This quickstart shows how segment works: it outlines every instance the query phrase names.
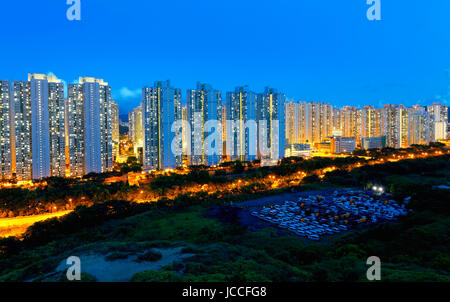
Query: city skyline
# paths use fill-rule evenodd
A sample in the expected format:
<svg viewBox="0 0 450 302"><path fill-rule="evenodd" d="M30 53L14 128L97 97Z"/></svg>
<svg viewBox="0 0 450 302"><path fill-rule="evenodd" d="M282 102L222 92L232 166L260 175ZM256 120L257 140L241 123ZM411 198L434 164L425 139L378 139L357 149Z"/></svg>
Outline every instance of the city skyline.
<svg viewBox="0 0 450 302"><path fill-rule="evenodd" d="M324 293L353 300L364 297L353 292L354 287L371 283L378 294L378 286L407 283L450 283L449 199L450 181L450 0L340 0L190 0L138 1L104 0L0 1L1 50L0 81L0 282L16 296L22 292L60 298L70 291L87 295L77 290L103 283L114 284L97 293L136 295L136 287L153 296L216 300L250 298L303 297L310 288L313 298ZM20 292L20 285L33 283L32 287Z"/></svg>
<svg viewBox="0 0 450 302"><path fill-rule="evenodd" d="M226 91L238 85L248 85L259 92L269 85L287 93L287 99L324 101L336 106L368 104L404 104L409 106L437 101L448 104L450 79L449 41L441 28L449 28L450 22L446 13L450 8L448 1L438 0L430 4L404 0L382 3L382 21L372 22L366 19L367 1L356 1L343 5L337 1L315 2L296 2L273 5L268 1L232 1L225 6L200 0L188 3L172 0L161 2L130 3L125 6L118 1L82 1L82 16L80 21L69 21L66 17L67 6L63 0L56 4L39 1L27 1L25 5L15 2L2 3L2 12L6 12L0 20L4 28L15 28L4 32L9 47L4 49L4 56L13 58L22 55L20 60L5 60L0 71L0 78L14 80L29 72L53 73L70 84L82 73L98 78L107 78L112 88L112 98L121 104L122 115L139 105L141 88L159 79L168 79L185 92L197 81L211 83L217 90ZM38 36L39 44L53 51L44 51L34 48ZM168 24L164 17L168 11L176 22ZM29 26L23 19L33 20L33 27ZM149 33L153 39L141 39ZM98 39L98 28L102 29Z"/></svg>
<svg viewBox="0 0 450 302"><path fill-rule="evenodd" d="M182 90L171 85L170 81L155 81L153 86L142 87L142 104L131 112L130 140L134 145L134 152L146 170L161 169L173 169L184 165L184 155L190 165L216 165L224 161L232 160L251 161L257 159L273 164L283 157L314 150L320 153L351 153L358 148L362 149L390 147L398 149L408 147L414 144L427 144L448 138L448 106L436 102L427 106L416 105L412 106L384 104L380 109L371 104L360 108L351 106L333 107L330 103L320 102L286 100L285 94L272 87L265 87L263 92L256 92L248 86L237 86L233 90L222 93L209 84L197 82L195 89L187 89L186 94L187 104L182 104L183 94ZM1 122L5 126L1 134L1 145L2 179L14 175L20 180L40 179L51 176L81 176L92 172L99 173L111 171L120 156L119 119L119 104L113 101L111 95L112 87L105 80L89 77L81 77L74 83L67 84L53 75L29 74L28 81L1 81ZM210 121L219 121L221 126L216 125L211 128ZM188 129L183 125L176 123L187 121ZM68 97L64 99L64 91L67 87ZM174 151L174 144L179 146L179 151Z"/></svg>
<svg viewBox="0 0 450 302"><path fill-rule="evenodd" d="M118 150L118 127L119 120L118 107L111 99L111 88L104 80L87 77L80 77L76 84L67 84L68 98L64 98L65 83L53 75L37 74L28 74L28 81L0 81L0 123L2 127L0 134L0 173L2 179L13 179L25 182L36 179L41 179L52 176L65 177L78 177L92 172L99 173L112 171L114 158L113 149Z"/></svg>

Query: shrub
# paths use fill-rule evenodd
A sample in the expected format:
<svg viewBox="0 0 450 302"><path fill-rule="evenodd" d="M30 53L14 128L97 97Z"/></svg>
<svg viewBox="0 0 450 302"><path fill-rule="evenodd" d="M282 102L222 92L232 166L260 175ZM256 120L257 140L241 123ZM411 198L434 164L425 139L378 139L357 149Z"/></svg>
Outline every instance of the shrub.
<svg viewBox="0 0 450 302"><path fill-rule="evenodd" d="M108 261L113 261L121 259L125 259L129 257L129 253L117 252L113 252L105 257L105 260Z"/></svg>

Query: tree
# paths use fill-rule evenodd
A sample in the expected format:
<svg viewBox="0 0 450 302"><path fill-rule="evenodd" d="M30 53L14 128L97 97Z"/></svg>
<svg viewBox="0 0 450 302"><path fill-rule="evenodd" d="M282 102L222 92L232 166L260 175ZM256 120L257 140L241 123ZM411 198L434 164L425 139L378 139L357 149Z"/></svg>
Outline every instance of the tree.
<svg viewBox="0 0 450 302"><path fill-rule="evenodd" d="M245 168L241 161L238 161L234 162L234 163L232 167L232 172L235 174L240 174L244 172L245 170Z"/></svg>

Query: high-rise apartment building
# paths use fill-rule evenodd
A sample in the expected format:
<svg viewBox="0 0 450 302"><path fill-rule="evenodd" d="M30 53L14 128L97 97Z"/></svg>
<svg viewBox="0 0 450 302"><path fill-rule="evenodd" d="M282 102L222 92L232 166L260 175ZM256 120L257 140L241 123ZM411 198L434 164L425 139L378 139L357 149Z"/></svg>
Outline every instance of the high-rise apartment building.
<svg viewBox="0 0 450 302"><path fill-rule="evenodd" d="M32 143L32 171L33 179L39 179L50 176L50 157L49 114L49 103L48 105L49 97L49 91L48 82L45 75L35 74L29 76L31 96Z"/></svg>
<svg viewBox="0 0 450 302"><path fill-rule="evenodd" d="M257 158L257 138L258 134L257 117L257 105L256 94L250 90L248 86L242 86L240 87L236 87L233 92L227 92L226 99L226 107L227 121L226 130L227 134L226 149L227 157L231 160L252 161Z"/></svg>
<svg viewBox="0 0 450 302"><path fill-rule="evenodd" d="M261 159L268 164L274 162L280 158L284 157L286 146L285 95L272 88L266 87L263 93L257 94L252 91L246 86L236 87L234 91L227 93L226 110L226 154L228 159L232 160L251 161L257 159Z"/></svg>
<svg viewBox="0 0 450 302"><path fill-rule="evenodd" d="M11 140L11 118L10 85L9 81L0 81L0 180L10 179L12 175L12 163Z"/></svg>
<svg viewBox="0 0 450 302"><path fill-rule="evenodd" d="M154 83L154 87L144 87L143 92L142 109L144 133L144 169L150 170L155 169L173 169L182 166L182 131L181 94L181 90L176 88L171 87L169 81L159 81ZM172 132L172 127L178 128ZM179 125L174 125L175 122L179 122Z"/></svg>
<svg viewBox="0 0 450 302"><path fill-rule="evenodd" d="M318 143L322 141L331 136L333 131L332 122L333 118L332 116L333 112L332 108L329 104L320 102L307 102L300 105L305 108L300 111L304 116L303 120L303 127L306 137L305 135L306 142L311 144Z"/></svg>
<svg viewBox="0 0 450 302"><path fill-rule="evenodd" d="M12 135L12 143L13 171L17 180L20 181L28 181L32 179L32 136L31 129L32 125L31 116L31 97L30 82L26 81L14 81L11 86L11 102L13 110L12 117L12 127L11 131Z"/></svg>
<svg viewBox="0 0 450 302"><path fill-rule="evenodd" d="M381 119L381 109L375 109L374 106L364 106L364 108L359 112L360 122L359 126L360 130L357 135L361 138L366 138L377 137L382 134Z"/></svg>
<svg viewBox="0 0 450 302"><path fill-rule="evenodd" d="M48 83L48 94L49 128L50 154L50 176L59 176L61 177L66 176L66 157L65 120L65 108L64 87L64 83L60 80L53 76L47 76L46 79Z"/></svg>
<svg viewBox="0 0 450 302"><path fill-rule="evenodd" d="M191 150L190 142L191 140L191 131L188 119L188 114L187 105L183 106L182 107L182 119L183 123L182 130L182 146L183 162L183 166L186 166L190 164L190 162L188 154L190 154Z"/></svg>
<svg viewBox="0 0 450 302"><path fill-rule="evenodd" d="M222 104L221 109L222 113L221 117L222 127L222 160L228 160L227 153L226 140L227 142L227 108L226 104Z"/></svg>
<svg viewBox="0 0 450 302"><path fill-rule="evenodd" d="M285 95L272 88L266 87L263 93L257 95L257 115L256 119L258 123L258 157L261 159L277 160L284 157L286 148L285 106Z"/></svg>
<svg viewBox="0 0 450 302"><path fill-rule="evenodd" d="M431 106L427 106L427 110L433 118L433 141L443 140L447 139L448 133L448 107L443 105L439 103L435 103Z"/></svg>
<svg viewBox="0 0 450 302"><path fill-rule="evenodd" d="M222 96L221 92L214 89L209 84L197 83L196 89L189 89L187 92L187 106L186 108L187 120L190 126L190 133L186 134L190 136L187 146L190 150L189 161L190 165L217 165L220 161L223 153L222 128Z"/></svg>
<svg viewBox="0 0 450 302"><path fill-rule="evenodd" d="M286 144L289 145L296 144L300 143L299 135L300 136L299 128L300 124L299 119L299 108L298 104L294 101L287 101L285 105L285 124Z"/></svg>
<svg viewBox="0 0 450 302"><path fill-rule="evenodd" d="M342 136L341 117L341 111L339 108L335 107L333 107L332 110L333 114L332 119L332 134L339 136Z"/></svg>
<svg viewBox="0 0 450 302"><path fill-rule="evenodd" d="M410 146L410 113L408 109L404 107L400 108L399 112L400 116L400 148L406 148Z"/></svg>
<svg viewBox="0 0 450 302"><path fill-rule="evenodd" d="M344 106L341 111L341 122L342 136L345 137L351 137L358 138L359 136L358 130L361 129L358 127L360 120L360 116L358 110L356 107Z"/></svg>
<svg viewBox="0 0 450 302"><path fill-rule="evenodd" d="M410 136L409 145L427 145L433 141L433 119L431 115L427 111L423 110L418 110L415 108L411 108L410 113Z"/></svg>
<svg viewBox="0 0 450 302"><path fill-rule="evenodd" d="M144 136L143 125L142 104L129 113L129 138L133 145L134 150L134 154L136 155L140 162L143 162L143 158Z"/></svg>
<svg viewBox="0 0 450 302"><path fill-rule="evenodd" d="M66 101L66 108L67 112L66 114L67 120L66 125L67 127L66 132L68 135L68 146L70 177L80 177L84 175L86 170L85 167L85 143L84 104L84 99L83 86L80 84L68 84L68 97Z"/></svg>
<svg viewBox="0 0 450 302"><path fill-rule="evenodd" d="M386 104L382 109L382 128L386 137L386 143L387 147L396 148L401 148L401 122L402 124L401 112L404 107L405 106L397 105Z"/></svg>
<svg viewBox="0 0 450 302"><path fill-rule="evenodd" d="M120 135L120 130L119 109L119 104L113 101L111 101L111 124L112 134L113 154L113 158L116 159L119 155Z"/></svg>
<svg viewBox="0 0 450 302"><path fill-rule="evenodd" d="M13 154L13 170L18 181L24 181L52 176L65 176L65 132L64 99L64 84L54 76L41 74L29 74L28 81L15 81L11 86L11 106L13 110L11 114L11 147Z"/></svg>
<svg viewBox="0 0 450 302"><path fill-rule="evenodd" d="M295 102L291 101L286 104L286 120L286 135L287 143L291 144L306 143L313 145L319 143L332 136L334 131L340 130L340 121L335 121L339 117L335 108L326 103L318 102Z"/></svg>
<svg viewBox="0 0 450 302"><path fill-rule="evenodd" d="M81 176L92 172L99 173L111 171L113 166L112 118L111 115L111 87L103 80L90 77L80 77L78 84L69 84L68 89L68 113L70 169L71 176Z"/></svg>
<svg viewBox="0 0 450 302"><path fill-rule="evenodd" d="M134 115L134 113L135 109L134 109L128 113L128 128L129 126L128 133L128 137L130 141L134 144L134 126L133 122L135 118Z"/></svg>

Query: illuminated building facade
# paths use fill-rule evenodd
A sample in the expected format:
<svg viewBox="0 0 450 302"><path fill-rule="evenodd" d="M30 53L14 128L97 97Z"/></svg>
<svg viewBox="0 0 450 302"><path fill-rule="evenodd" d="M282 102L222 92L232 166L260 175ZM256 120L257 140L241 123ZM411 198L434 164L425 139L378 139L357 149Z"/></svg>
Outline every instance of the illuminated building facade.
<svg viewBox="0 0 450 302"><path fill-rule="evenodd" d="M191 89L187 91L187 99L186 114L187 120L190 125L190 138L186 147L190 148L189 165L216 165L221 161L223 144L222 137L222 96L221 92L214 89L209 84L197 83L196 89ZM208 142L208 136L213 142ZM212 125L213 121L218 122Z"/></svg>
<svg viewBox="0 0 450 302"><path fill-rule="evenodd" d="M358 134L360 128L358 127L360 119L358 109L355 107L346 106L342 108L340 118L341 116L341 126L342 136L345 137L358 137L359 132Z"/></svg>
<svg viewBox="0 0 450 302"><path fill-rule="evenodd" d="M248 86L235 87L235 91L231 92L227 92L226 100L227 114L227 121L226 130L227 134L226 149L227 157L231 160L252 161L256 159L257 155L257 109L256 94L250 90Z"/></svg>
<svg viewBox="0 0 450 302"><path fill-rule="evenodd" d="M448 107L443 105L439 103L435 103L431 106L427 106L427 110L433 118L433 141L443 140L447 139L448 133L448 127L447 129L448 121Z"/></svg>
<svg viewBox="0 0 450 302"><path fill-rule="evenodd" d="M84 99L83 86L79 84L68 84L68 97L66 103L67 114L66 112L67 120L66 124L67 126L66 132L68 135L68 147L70 176L75 177L84 175L85 171L85 157L84 155L85 151L84 106Z"/></svg>
<svg viewBox="0 0 450 302"><path fill-rule="evenodd" d="M228 160L226 147L227 133L227 106L224 104L222 104L221 109L222 113L221 117L222 127L222 160Z"/></svg>
<svg viewBox="0 0 450 302"><path fill-rule="evenodd" d="M406 148L410 146L410 136L411 134L409 126L410 126L410 112L407 108L403 107L404 108L400 108L399 112L400 116L400 148Z"/></svg>
<svg viewBox="0 0 450 302"><path fill-rule="evenodd" d="M113 158L116 159L119 155L120 134L120 130L119 109L119 104L113 101L111 101L111 124L112 134L113 154Z"/></svg>
<svg viewBox="0 0 450 302"><path fill-rule="evenodd" d="M138 159L142 164L143 160L144 134L143 129L143 123L142 106L138 106L138 107L132 110L129 114L129 138L133 145L134 153Z"/></svg>
<svg viewBox="0 0 450 302"><path fill-rule="evenodd" d="M427 111L423 110L411 110L410 119L410 145L427 145L433 141L433 119L431 115Z"/></svg>
<svg viewBox="0 0 450 302"><path fill-rule="evenodd" d="M386 137L386 143L387 147L396 148L400 148L401 144L401 111L404 106L387 104L383 106L382 113L382 126L384 133Z"/></svg>
<svg viewBox="0 0 450 302"><path fill-rule="evenodd" d="M290 144L289 148L286 149L286 153L285 156L288 157L294 156L297 157L310 157L311 155L311 145L309 144L300 144L294 143L296 144Z"/></svg>
<svg viewBox="0 0 450 302"><path fill-rule="evenodd" d="M68 124L70 165L70 172L71 176L81 176L92 172L99 173L111 171L113 166L112 118L111 109L111 87L101 79L97 79L89 77L80 77L78 84L69 84L68 89L68 116L69 120Z"/></svg>
<svg viewBox="0 0 450 302"><path fill-rule="evenodd" d="M10 179L12 175L12 168L11 135L11 118L10 85L9 81L0 81L0 180Z"/></svg>
<svg viewBox="0 0 450 302"><path fill-rule="evenodd" d="M30 82L26 81L14 81L11 86L11 97L12 107L14 107L12 122L13 125L11 130L12 136L12 142L13 172L15 172L15 176L18 181L28 181L32 179L32 156L31 149L32 145L31 128L32 121L31 120L31 97Z"/></svg>
<svg viewBox="0 0 450 302"><path fill-rule="evenodd" d="M381 119L381 109L375 109L374 106L366 106L359 112L360 124L360 130L358 134L360 138L366 138L377 137L382 134Z"/></svg>
<svg viewBox="0 0 450 302"><path fill-rule="evenodd" d="M183 122L182 131L182 142L183 166L185 166L189 165L190 160L189 159L189 155L191 150L189 144L191 136L190 128L191 127L186 125L190 122L188 122L187 107L187 105L186 105L182 107L182 118Z"/></svg>
<svg viewBox="0 0 450 302"><path fill-rule="evenodd" d="M66 155L65 148L66 150L65 127L65 109L64 84L60 80L52 76L47 76L46 78L48 82L48 100L49 122L50 157L50 175L62 177L65 176L66 166Z"/></svg>
<svg viewBox="0 0 450 302"><path fill-rule="evenodd" d="M414 106L408 108L403 105L386 105L382 108L376 108L372 106L365 106L361 109L354 107L345 106L340 109L332 107L325 103L288 101L286 105L285 131L288 145L295 143L310 143L316 146L321 143L319 150L327 150L328 142L330 137L339 137L355 138L356 146L365 149L379 147L406 148L413 144L427 144L448 136L447 128L443 125L448 124L448 107L437 104L428 107ZM370 138L374 138L373 142Z"/></svg>
<svg viewBox="0 0 450 302"><path fill-rule="evenodd" d="M54 76L41 74L28 74L28 81L15 81L11 86L11 106L14 110L11 116L11 142L13 169L16 179L20 181L27 181L33 179L40 179L51 176L65 176L66 161L65 146L65 131L64 84Z"/></svg>
<svg viewBox="0 0 450 302"><path fill-rule="evenodd" d="M332 134L338 136L342 136L341 117L341 111L339 108L335 107L333 107L332 110L333 114L332 115Z"/></svg>
<svg viewBox="0 0 450 302"><path fill-rule="evenodd" d="M261 159L266 159L277 160L284 157L286 146L285 104L286 100L285 95L272 88L266 87L263 93L257 95L257 115L256 119L258 123L258 157Z"/></svg>
<svg viewBox="0 0 450 302"><path fill-rule="evenodd" d="M286 120L286 139L288 144L296 143L302 143L315 144L321 142L332 135L335 128L335 111L333 107L327 103L317 102L300 102L290 101L286 103Z"/></svg>
<svg viewBox="0 0 450 302"><path fill-rule="evenodd" d="M300 127L299 118L299 111L298 113L299 108L298 104L294 101L287 101L285 105L285 126L286 144L290 146L292 144L296 144L300 143L299 134L299 125Z"/></svg>
<svg viewBox="0 0 450 302"><path fill-rule="evenodd" d="M325 103L317 102L301 102L300 105L300 111L299 111L301 115L300 120L301 125L300 130L304 132L304 136L303 134L300 135L302 143L308 143L312 144L321 142L328 137L332 136L332 116L333 112L332 108L329 104Z"/></svg>
<svg viewBox="0 0 450 302"><path fill-rule="evenodd" d="M181 122L182 118L181 107L181 90L171 87L169 81L159 81L154 83L154 87L144 87L143 92L142 109L144 133L144 169L148 170L159 169L159 170L172 169L182 166L182 133ZM177 121L181 123L176 131L172 131L173 123Z"/></svg>
<svg viewBox="0 0 450 302"><path fill-rule="evenodd" d="M32 131L32 172L33 179L39 179L50 176L50 145L49 130L48 81L40 75L29 75L31 98L31 115L32 125L31 129Z"/></svg>

